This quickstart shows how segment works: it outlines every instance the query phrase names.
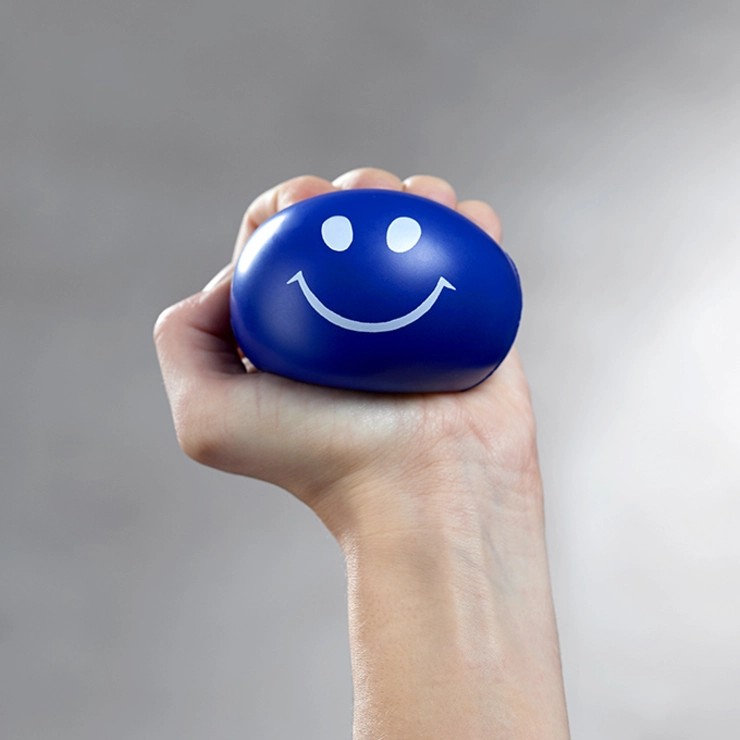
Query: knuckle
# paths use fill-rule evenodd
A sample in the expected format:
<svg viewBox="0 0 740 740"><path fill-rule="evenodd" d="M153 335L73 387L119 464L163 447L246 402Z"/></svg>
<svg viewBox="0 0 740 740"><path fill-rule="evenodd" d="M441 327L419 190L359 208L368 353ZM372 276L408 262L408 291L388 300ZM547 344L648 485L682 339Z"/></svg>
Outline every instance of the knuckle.
<svg viewBox="0 0 740 740"><path fill-rule="evenodd" d="M200 431L189 426L181 426L176 428L177 438L179 445L186 456L201 464L209 464L205 461L212 459L213 451L213 446Z"/></svg>
<svg viewBox="0 0 740 740"><path fill-rule="evenodd" d="M199 294L194 294L164 309L159 315L154 325L153 332L154 341L158 344L175 329L178 324L181 325L187 321L191 312L197 305Z"/></svg>
<svg viewBox="0 0 740 740"><path fill-rule="evenodd" d="M500 218L493 208L486 202L479 200L470 200L463 203L465 215L486 230L500 238L502 231L502 226Z"/></svg>
<svg viewBox="0 0 740 740"><path fill-rule="evenodd" d="M331 187L327 181L319 177L311 175L303 175L290 179L277 188L275 204L277 212L304 199L327 192Z"/></svg>
<svg viewBox="0 0 740 740"><path fill-rule="evenodd" d="M254 202L248 206L243 215L240 224L238 235L241 240L248 232L248 230L254 228Z"/></svg>
<svg viewBox="0 0 740 740"><path fill-rule="evenodd" d="M153 338L156 344L160 343L163 336L167 334L170 326L174 318L177 306L173 305L163 310L156 319L153 330Z"/></svg>
<svg viewBox="0 0 740 740"><path fill-rule="evenodd" d="M188 457L201 464L212 467L221 467L221 462L223 458L226 440L221 427L212 416L206 415L194 400L186 396L180 399L180 407L175 416L175 429L178 442L182 450Z"/></svg>
<svg viewBox="0 0 740 740"><path fill-rule="evenodd" d="M428 176L428 181L431 186L454 193L455 191L451 183L445 179L439 177L433 176Z"/></svg>

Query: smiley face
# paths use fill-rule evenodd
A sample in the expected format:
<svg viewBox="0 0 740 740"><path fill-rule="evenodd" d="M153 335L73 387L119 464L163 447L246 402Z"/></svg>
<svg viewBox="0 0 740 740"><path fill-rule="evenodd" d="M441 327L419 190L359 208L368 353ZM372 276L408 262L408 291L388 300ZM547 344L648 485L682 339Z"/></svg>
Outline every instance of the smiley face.
<svg viewBox="0 0 740 740"><path fill-rule="evenodd" d="M373 333L397 330L417 321L433 307L444 288L455 290L454 286L441 275L434 289L426 299L413 310L401 317L384 321L358 321L338 314L330 309L311 291L301 269L289 280L288 284L297 281L308 303L321 316L336 326L352 331ZM402 216L394 219L389 226L386 236L387 247L397 253L407 252L417 244L421 236L421 227L417 221L407 216ZM322 223L321 232L323 240L330 249L339 252L345 251L352 244L353 232L350 220L344 216L331 216Z"/></svg>
<svg viewBox="0 0 740 740"><path fill-rule="evenodd" d="M430 392L463 390L479 383L497 367L511 348L518 327L522 302L518 276L511 260L487 234L455 211L418 196L387 190L349 190L317 196L280 211L255 231L239 258L232 283L231 304L232 327L241 349L259 369L310 383L360 390L394 392Z"/></svg>

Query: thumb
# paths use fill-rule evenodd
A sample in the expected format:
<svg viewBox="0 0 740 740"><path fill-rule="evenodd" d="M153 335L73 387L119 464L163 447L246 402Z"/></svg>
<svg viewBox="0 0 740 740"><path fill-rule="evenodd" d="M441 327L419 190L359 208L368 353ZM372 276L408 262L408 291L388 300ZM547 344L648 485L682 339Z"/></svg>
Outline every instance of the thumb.
<svg viewBox="0 0 740 740"><path fill-rule="evenodd" d="M213 427L225 400L224 395L237 377L246 375L246 370L237 352L229 321L229 295L233 266L229 265L217 274L202 291L175 304L161 313L154 326L154 340L179 442L188 456L206 464L204 448L207 431Z"/></svg>

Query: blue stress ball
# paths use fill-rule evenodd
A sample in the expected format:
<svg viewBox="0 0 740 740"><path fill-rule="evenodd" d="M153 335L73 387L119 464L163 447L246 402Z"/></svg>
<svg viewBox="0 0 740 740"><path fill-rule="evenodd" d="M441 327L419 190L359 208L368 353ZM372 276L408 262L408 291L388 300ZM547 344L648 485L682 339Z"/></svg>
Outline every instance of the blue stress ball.
<svg viewBox="0 0 740 740"><path fill-rule="evenodd" d="M231 323L239 347L258 369L308 383L358 390L401 393L459 391L473 387L490 375L505 358L515 339L523 306L519 277L509 256L481 229L456 211L425 198L393 190L344 190L310 198L281 211L261 225L250 238L237 262L231 289Z"/></svg>

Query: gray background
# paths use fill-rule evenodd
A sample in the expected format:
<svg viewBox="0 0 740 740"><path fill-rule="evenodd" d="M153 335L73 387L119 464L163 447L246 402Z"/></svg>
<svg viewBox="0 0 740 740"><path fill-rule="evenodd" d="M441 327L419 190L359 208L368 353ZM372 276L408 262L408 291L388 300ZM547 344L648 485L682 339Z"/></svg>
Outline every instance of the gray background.
<svg viewBox="0 0 740 740"><path fill-rule="evenodd" d="M352 701L342 553L311 511L279 489L198 467L177 446L150 336L158 311L202 286L228 259L242 211L258 192L287 177L308 172L331 178L361 164L448 177L462 198L487 198L503 217L506 245L523 273L526 307L519 343L534 391L547 493L548 534L574 738L716 739L740 737L740 390L740 248L740 11L737 3L647 1L530 3L352 2L83 2L5 0L0 7L0 378L0 736L8 740L350 737Z"/></svg>

